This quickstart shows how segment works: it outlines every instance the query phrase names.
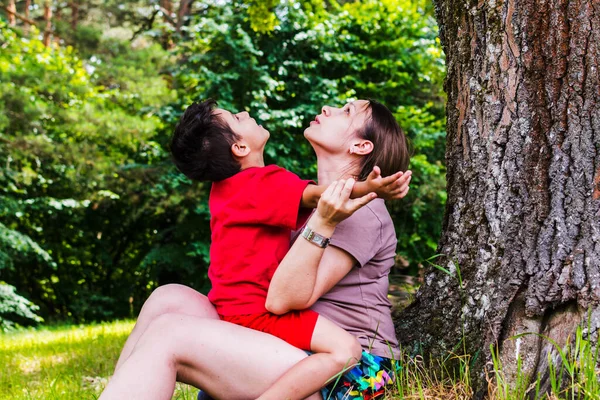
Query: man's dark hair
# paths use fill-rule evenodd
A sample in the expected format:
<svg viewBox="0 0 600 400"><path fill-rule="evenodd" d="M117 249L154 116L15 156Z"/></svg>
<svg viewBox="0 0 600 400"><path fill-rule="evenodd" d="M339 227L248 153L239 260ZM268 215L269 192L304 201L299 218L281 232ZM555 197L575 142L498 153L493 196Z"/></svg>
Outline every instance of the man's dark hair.
<svg viewBox="0 0 600 400"><path fill-rule="evenodd" d="M171 142L170 148L173 160L177 168L190 179L198 181L219 181L231 177L240 171L241 167L239 163L234 157L231 151L231 147L239 138L226 123L221 120L213 111L217 104L214 100L210 99L199 103L194 103L186 109L175 129Z"/></svg>
<svg viewBox="0 0 600 400"><path fill-rule="evenodd" d="M375 165L380 167L382 176L388 176L399 171L406 171L409 165L410 155L408 141L398 123L389 109L377 101L370 99L366 109L371 111L371 115L364 126L358 133L358 137L369 140L373 143L374 147L373 151L367 155L361 158L358 180L365 180Z"/></svg>

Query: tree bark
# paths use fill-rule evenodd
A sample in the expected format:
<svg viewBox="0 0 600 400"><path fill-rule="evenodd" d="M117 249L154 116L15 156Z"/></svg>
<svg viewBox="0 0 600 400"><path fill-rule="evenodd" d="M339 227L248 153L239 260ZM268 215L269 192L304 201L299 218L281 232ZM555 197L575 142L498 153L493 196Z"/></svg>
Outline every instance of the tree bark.
<svg viewBox="0 0 600 400"><path fill-rule="evenodd" d="M30 19L15 12L12 12L8 6L0 6L0 8L7 12L8 15L12 15L13 17L22 21L27 25L36 25L36 22Z"/></svg>
<svg viewBox="0 0 600 400"><path fill-rule="evenodd" d="M9 0L8 3L7 10L8 8L8 13L9 25L11 26L15 26L16 24L16 20L15 16L16 12L16 5L14 0Z"/></svg>
<svg viewBox="0 0 600 400"><path fill-rule="evenodd" d="M447 148L446 152L448 196L442 236L439 243L437 263L451 274L430 266L414 302L396 317L397 336L404 347L433 356L443 356L457 347L472 355L474 386L482 395L485 391L485 364L490 361L490 344L496 344L509 376L513 373L518 350L526 376L533 377L547 370L547 353L555 354L551 344L535 335L523 336L519 342L507 339L519 333L533 332L548 336L563 345L579 324L592 325L583 332L595 343L600 322L600 65L600 2L591 0L435 0L440 36L447 59Z"/></svg>
<svg viewBox="0 0 600 400"><path fill-rule="evenodd" d="M160 0L160 5L166 14L170 17L173 11L173 7L172 0Z"/></svg>
<svg viewBox="0 0 600 400"><path fill-rule="evenodd" d="M77 28L78 23L79 19L79 10L80 4L79 6L79 1L75 0L70 1L71 13L71 27L74 32Z"/></svg>
<svg viewBox="0 0 600 400"><path fill-rule="evenodd" d="M51 1L47 0L44 3L44 17L45 25L43 41L44 44L47 48L50 44L51 34L51 26L52 28L51 22L52 14Z"/></svg>
<svg viewBox="0 0 600 400"><path fill-rule="evenodd" d="M30 14L31 0L25 0L24 11L24 15L25 19L29 19ZM30 28L30 24L25 24L24 28L24 32L26 35L29 34Z"/></svg>
<svg viewBox="0 0 600 400"><path fill-rule="evenodd" d="M188 16L191 10L191 5L193 1L194 0L181 0L177 15L176 32L178 33L180 32L186 17Z"/></svg>

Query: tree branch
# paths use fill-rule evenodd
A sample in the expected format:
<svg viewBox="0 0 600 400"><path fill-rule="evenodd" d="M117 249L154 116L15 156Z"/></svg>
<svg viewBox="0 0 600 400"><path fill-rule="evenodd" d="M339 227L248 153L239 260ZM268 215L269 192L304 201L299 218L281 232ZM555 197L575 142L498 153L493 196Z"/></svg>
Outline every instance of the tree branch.
<svg viewBox="0 0 600 400"><path fill-rule="evenodd" d="M34 21L11 10L6 6L2 5L0 8L9 14L12 15L18 19L28 24L33 25L37 27L37 23Z"/></svg>
<svg viewBox="0 0 600 400"><path fill-rule="evenodd" d="M163 10L157 9L159 10L155 10L153 14L145 21L139 29L134 32L130 40L131 41L132 41L141 33L146 30L150 30L153 26L156 15Z"/></svg>
<svg viewBox="0 0 600 400"><path fill-rule="evenodd" d="M160 6L159 9L163 14L164 17L171 25L176 26L177 24L175 20L171 17L171 12L170 12L166 9L164 7Z"/></svg>

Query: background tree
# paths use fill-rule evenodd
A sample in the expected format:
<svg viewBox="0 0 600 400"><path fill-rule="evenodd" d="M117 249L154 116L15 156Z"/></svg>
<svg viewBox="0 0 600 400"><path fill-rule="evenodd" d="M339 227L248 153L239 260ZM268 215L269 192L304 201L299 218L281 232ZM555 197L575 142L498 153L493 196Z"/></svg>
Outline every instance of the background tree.
<svg viewBox="0 0 600 400"><path fill-rule="evenodd" d="M301 134L324 104L340 105L353 98L373 97L384 102L401 122L415 148L411 168L415 171L410 197L391 206L399 238L399 257L416 275L420 261L434 253L441 227L441 212L445 200L443 155L444 141L444 98L441 89L444 65L431 4L424 0L396 0L349 2L295 1L276 2L240 1L193 1L178 33L164 15L175 18L180 2L152 0L127 2L88 0L75 3L55 0L52 34L60 40L45 48L38 30L25 37L19 23L15 29L0 22L0 281L16 289L5 290L6 297L22 296L40 307L36 312L47 321L66 320L77 322L133 316L155 286L176 281L207 292L210 237L207 201L210 185L190 182L174 169L168 153L168 142L181 113L191 102L213 97L230 110L249 110L272 134L267 150L267 162L281 165L307 178L316 178L315 156ZM43 28L43 3L35 3L29 16ZM26 317L7 311L20 324ZM77 22L73 28L73 4L77 4Z"/></svg>
<svg viewBox="0 0 600 400"><path fill-rule="evenodd" d="M600 107L600 9L597 2L581 0L528 0L478 1L436 0L436 12L448 67L445 88L448 95L447 114L447 166L448 196L442 236L438 248L438 268L430 267L415 302L397 318L397 335L406 347L439 356L451 350L472 354L477 386L484 393L483 365L490 359L490 344L496 345L504 364L516 366L515 352L522 358L524 372L533 379L539 374L547 380L548 353L557 364L558 354L549 341L536 335L527 335L517 340L506 340L517 334L528 332L544 335L563 346L579 324L585 326L584 335L595 342L600 324Z"/></svg>

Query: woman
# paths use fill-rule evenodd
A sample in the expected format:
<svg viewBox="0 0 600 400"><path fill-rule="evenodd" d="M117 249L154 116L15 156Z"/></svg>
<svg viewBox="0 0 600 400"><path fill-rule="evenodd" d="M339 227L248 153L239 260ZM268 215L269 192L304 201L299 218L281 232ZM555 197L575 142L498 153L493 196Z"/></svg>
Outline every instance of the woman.
<svg viewBox="0 0 600 400"><path fill-rule="evenodd" d="M170 398L176 380L194 385L216 398L257 398L290 367L307 356L304 352L272 336L221 321L207 298L192 289L179 285L169 285L157 289L143 306L138 321L123 350L114 375L101 398L135 399ZM269 310L278 314L294 309L311 308L356 336L364 349L386 361L399 355L387 297L389 271L394 262L396 239L391 219L382 200L376 199L337 225L329 247L312 257L286 257L277 270L270 284L267 302ZM340 179L355 178L363 181L375 165L380 166L383 177L407 168L408 152L405 138L389 110L377 102L361 100L350 103L341 108L325 106L304 133L317 154L319 184L328 184ZM318 271L315 285L301 279L308 268ZM405 175L403 193L408 192L409 172ZM337 398L340 388L333 388L332 398ZM295 242L289 252L297 251L300 244ZM308 302L304 299L307 292L312 293ZM333 213L332 223L339 217Z"/></svg>

